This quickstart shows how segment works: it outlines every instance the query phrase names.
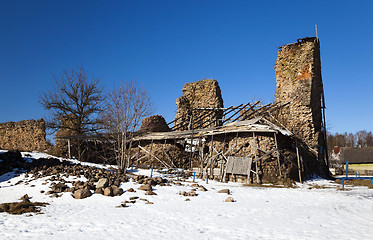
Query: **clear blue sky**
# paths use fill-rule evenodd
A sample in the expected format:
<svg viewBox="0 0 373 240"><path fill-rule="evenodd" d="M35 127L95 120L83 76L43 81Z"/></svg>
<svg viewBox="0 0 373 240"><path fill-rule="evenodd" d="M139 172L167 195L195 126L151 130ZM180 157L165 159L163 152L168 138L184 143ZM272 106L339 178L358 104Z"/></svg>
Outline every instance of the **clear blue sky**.
<svg viewBox="0 0 373 240"><path fill-rule="evenodd" d="M107 89L116 84L134 79L148 91L157 109L156 114L163 115L168 122L174 118L176 110L175 99L181 96L183 83L196 81L205 78L218 79L226 107L259 99L266 103L273 100L276 86L274 66L277 55L277 47L294 42L299 38L315 35L314 25L317 24L321 46L322 71L327 109L326 115L331 132L353 132L364 129L372 131L373 107L373 81L372 77L373 63L373 1L224 1L214 0L162 1L75 1L70 0L58 1L22 1L0 0L0 122L37 119L47 115L38 102L40 92L53 88L52 74L60 74L62 70L84 66L90 78L99 77Z"/></svg>

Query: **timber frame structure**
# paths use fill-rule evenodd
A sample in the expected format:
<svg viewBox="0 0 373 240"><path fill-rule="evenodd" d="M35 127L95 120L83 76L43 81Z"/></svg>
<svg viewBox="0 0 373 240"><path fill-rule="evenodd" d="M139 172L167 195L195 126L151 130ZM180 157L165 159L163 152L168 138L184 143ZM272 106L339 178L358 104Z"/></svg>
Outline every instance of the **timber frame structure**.
<svg viewBox="0 0 373 240"><path fill-rule="evenodd" d="M227 108L201 108L196 110L203 112L197 116L192 115L188 116L191 121L172 126L172 132L154 132L142 134L132 138L133 146L138 148L138 153L131 158L136 166L142 159L147 157L150 162L157 161L160 165L169 168L176 166L164 150L162 156L156 156L152 151L156 144L163 146L168 143L177 144L183 147L188 156L189 169L204 177L208 176L222 181L232 180L250 183L275 182L288 178L292 178L301 181L305 175L311 174L301 154L305 150L298 150L302 146L292 133L282 126L273 115L280 108L287 104L271 104L263 105L259 102L255 102ZM243 174L237 174L227 171L228 162L231 157L250 159L250 166L246 169L238 169L238 172L247 172ZM206 119L216 111L222 111L223 119L209 123L208 127L200 128L206 124ZM292 148L292 145L296 145L292 155L286 148ZM290 169L295 167L297 176L289 176L293 174ZM187 127L188 130L176 131L182 127ZM176 123L176 119L168 124ZM265 176L270 172L271 177ZM271 162L270 167L266 162ZM289 145L289 141L295 143ZM142 158L140 152L144 153ZM144 149L146 144L148 148ZM264 171L263 167L268 169ZM239 168L244 166L236 166Z"/></svg>
<svg viewBox="0 0 373 240"><path fill-rule="evenodd" d="M207 177L222 181L238 181L246 183L282 183L289 179L300 181L315 172L316 167L313 160L311 149L292 133L288 130L274 117L279 110L288 104L271 104L263 105L258 102L224 108L201 108L196 112L203 112L202 116L188 116L190 120L186 125L188 130L177 131L178 125L173 126L169 132L158 132L138 133L131 139L126 140L133 147L126 154L132 166L147 165L145 166L172 168L183 168L195 172L201 177ZM106 135L104 134L85 136L71 136L59 137L60 140L67 140L69 156L71 145L69 141L79 139L96 143L110 144ZM166 152L166 145L172 145L185 153L184 158L186 164L180 165L179 160L172 157ZM206 123L204 119L217 111L222 111L224 118L211 123L207 128L199 128ZM240 166L237 159L248 162ZM156 149L160 150L156 154Z"/></svg>

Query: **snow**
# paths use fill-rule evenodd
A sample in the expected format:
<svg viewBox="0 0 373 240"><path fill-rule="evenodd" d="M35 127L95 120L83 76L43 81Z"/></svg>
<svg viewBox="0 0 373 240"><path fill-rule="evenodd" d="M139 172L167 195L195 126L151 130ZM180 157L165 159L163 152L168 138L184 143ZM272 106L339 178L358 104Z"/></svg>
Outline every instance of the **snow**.
<svg viewBox="0 0 373 240"><path fill-rule="evenodd" d="M196 179L197 183L209 189L205 192L197 190L197 197L185 197L177 194L181 191L191 191L192 178L182 186L175 185L153 187L157 195L147 196L144 191L137 190L140 185L134 182L122 183L121 187L125 190L133 187L137 192L126 192L121 196L111 197L95 194L85 199L73 199L70 193L65 193L59 198L51 198L47 195L40 193L41 189L48 192L50 184L43 185L45 178L34 180L27 185L23 183L15 185L19 180L25 180L25 174L17 176L13 172L0 176L0 203L16 201L26 193L32 197L31 201L47 202L51 204L41 209L44 214L22 215L12 215L0 212L0 239L118 239L371 239L373 228L371 217L373 213L373 188L345 186L349 191L338 191L336 183L324 179L316 178L301 184L295 188L246 187L239 183L222 183L210 180L208 184L200 179ZM125 208L117 208L122 202L134 196L147 199L155 204L147 204L139 199ZM230 189L235 202L224 202L228 195L217 192L225 187ZM47 156L40 153L28 153L34 158ZM150 174L150 170L137 170L136 174ZM153 176L161 176L161 173L154 172ZM324 186L322 190L314 186Z"/></svg>

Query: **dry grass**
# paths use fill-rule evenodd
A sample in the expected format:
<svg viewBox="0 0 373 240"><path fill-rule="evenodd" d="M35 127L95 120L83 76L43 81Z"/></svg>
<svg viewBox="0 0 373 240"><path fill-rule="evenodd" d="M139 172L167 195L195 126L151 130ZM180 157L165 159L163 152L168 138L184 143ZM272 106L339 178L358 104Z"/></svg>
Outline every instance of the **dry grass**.
<svg viewBox="0 0 373 240"><path fill-rule="evenodd" d="M287 187L283 185L279 185L267 184L249 184L245 183L247 184L243 184L243 186L252 187L268 188L294 188L292 187Z"/></svg>
<svg viewBox="0 0 373 240"><path fill-rule="evenodd" d="M346 185L361 186L365 186L369 188L373 188L372 180L367 180L356 179L352 180L345 180L344 183ZM342 184L342 180L340 179L338 179L334 182L341 184Z"/></svg>
<svg viewBox="0 0 373 240"><path fill-rule="evenodd" d="M40 208L42 205L43 207L50 204L46 203L40 202L33 202L21 201L23 202L18 202L6 203L0 204L0 212L6 212L10 214L18 215L26 213L40 213L41 209Z"/></svg>

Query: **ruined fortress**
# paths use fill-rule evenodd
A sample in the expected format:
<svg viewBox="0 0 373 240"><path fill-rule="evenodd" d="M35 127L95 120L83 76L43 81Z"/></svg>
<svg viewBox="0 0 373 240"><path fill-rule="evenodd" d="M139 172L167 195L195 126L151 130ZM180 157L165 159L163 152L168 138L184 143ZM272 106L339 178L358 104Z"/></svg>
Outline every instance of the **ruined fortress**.
<svg viewBox="0 0 373 240"><path fill-rule="evenodd" d="M42 118L38 120L27 120L16 122L12 122L0 123L0 149L14 150L31 151L43 151L49 148L50 146L46 140L45 122Z"/></svg>
<svg viewBox="0 0 373 240"><path fill-rule="evenodd" d="M275 67L277 84L274 103L263 105L259 102L243 104L224 108L221 90L217 81L213 79L206 79L191 83L186 83L182 90L182 96L176 100L177 112L171 128L172 132L149 132L134 139L144 151L140 151L137 157L143 164L175 166L189 168L203 176L209 176L217 179L259 183L266 182L280 182L288 179L301 180L313 174L328 175L328 165L325 130L323 84L322 84L319 39L309 38L298 39L296 43L287 44L279 48L277 61ZM178 159L173 158L171 152L178 151ZM178 146L171 151L170 146Z"/></svg>
<svg viewBox="0 0 373 240"><path fill-rule="evenodd" d="M321 73L320 50L319 40L313 37L309 38L298 39L296 43L287 44L279 48L275 69L277 82L275 96L275 102L264 105L260 102L250 103L243 103L237 106L224 107L221 91L217 80L207 79L191 83L186 83L182 90L182 96L176 100L177 112L174 120L167 124L162 116L157 115L144 119L143 123L135 137L131 141L131 148L127 155L133 166L142 165L190 169L203 177L207 177L225 181L237 181L253 183L285 183L291 180L301 181L312 174L328 175L328 165L325 129L325 106ZM7 149L39 150L45 147L45 132L43 128L29 128L21 131L19 127L12 127L7 125L7 131L2 133L0 148ZM24 135L33 135L33 139Z"/></svg>

